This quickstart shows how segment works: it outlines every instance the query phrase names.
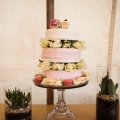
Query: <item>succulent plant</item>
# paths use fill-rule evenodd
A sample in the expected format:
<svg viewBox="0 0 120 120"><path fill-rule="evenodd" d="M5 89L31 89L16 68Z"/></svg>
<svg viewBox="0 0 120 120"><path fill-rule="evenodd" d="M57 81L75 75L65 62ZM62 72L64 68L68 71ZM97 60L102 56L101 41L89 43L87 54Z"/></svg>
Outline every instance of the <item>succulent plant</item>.
<svg viewBox="0 0 120 120"><path fill-rule="evenodd" d="M109 78L109 74L107 71L107 75L103 78L102 79L101 84L99 84L99 85L101 89L100 94L105 95L115 95L116 94L116 90L118 87L118 83L114 84L113 80Z"/></svg>
<svg viewBox="0 0 120 120"><path fill-rule="evenodd" d="M5 92L5 93L7 100L5 100L5 102L10 108L15 109L23 108L28 106L30 101L31 101L31 95L29 91L26 95L25 93L26 92L24 92L19 89L18 90L15 86L15 89L11 91L9 89L6 91Z"/></svg>

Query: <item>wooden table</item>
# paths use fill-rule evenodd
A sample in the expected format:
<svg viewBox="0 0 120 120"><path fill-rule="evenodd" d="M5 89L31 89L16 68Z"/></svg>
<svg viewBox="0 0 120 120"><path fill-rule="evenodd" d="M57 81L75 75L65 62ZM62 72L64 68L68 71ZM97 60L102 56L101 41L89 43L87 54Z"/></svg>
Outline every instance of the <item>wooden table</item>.
<svg viewBox="0 0 120 120"><path fill-rule="evenodd" d="M86 105L82 104L78 104L80 105L67 105L67 106L70 110L76 114L77 120L96 120L96 111L95 113L96 109L96 106L91 104L84 104ZM51 105L33 105L32 108L32 120L46 120L47 113L51 111L55 106ZM4 120L4 105L2 104L0 104L0 120ZM120 116L119 115L119 120L120 120Z"/></svg>

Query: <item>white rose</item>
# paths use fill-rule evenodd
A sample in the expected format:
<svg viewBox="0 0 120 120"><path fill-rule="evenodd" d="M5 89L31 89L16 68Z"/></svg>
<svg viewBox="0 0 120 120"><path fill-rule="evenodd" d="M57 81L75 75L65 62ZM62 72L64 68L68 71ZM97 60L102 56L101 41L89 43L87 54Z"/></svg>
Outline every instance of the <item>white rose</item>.
<svg viewBox="0 0 120 120"><path fill-rule="evenodd" d="M65 65L63 63L61 64L57 64L58 70L62 71L63 70Z"/></svg>
<svg viewBox="0 0 120 120"><path fill-rule="evenodd" d="M44 48L50 47L49 46L49 42L51 41L44 39L46 38L41 38L40 43L41 41L41 47Z"/></svg>
<svg viewBox="0 0 120 120"><path fill-rule="evenodd" d="M53 70L57 70L57 66L54 62L51 66L52 71Z"/></svg>
<svg viewBox="0 0 120 120"><path fill-rule="evenodd" d="M42 84L46 85L48 80L48 78L44 78L41 83Z"/></svg>
<svg viewBox="0 0 120 120"><path fill-rule="evenodd" d="M53 63L51 67L53 70L60 70L60 71L64 69L64 64L57 63L59 64Z"/></svg>
<svg viewBox="0 0 120 120"><path fill-rule="evenodd" d="M77 64L77 68L80 69L86 69L87 67L86 63L82 60L78 63Z"/></svg>
<svg viewBox="0 0 120 120"><path fill-rule="evenodd" d="M83 41L76 41L78 42L73 42L72 45L73 47L81 50L84 49L86 49L85 44L85 42Z"/></svg>
<svg viewBox="0 0 120 120"><path fill-rule="evenodd" d="M38 66L41 67L41 66L43 62L43 61L40 60Z"/></svg>
<svg viewBox="0 0 120 120"><path fill-rule="evenodd" d="M57 80L55 84L55 86L62 86L63 85L61 80Z"/></svg>
<svg viewBox="0 0 120 120"><path fill-rule="evenodd" d="M54 42L50 41L50 42L49 45L50 43L50 48L54 48Z"/></svg>
<svg viewBox="0 0 120 120"><path fill-rule="evenodd" d="M62 47L65 48L71 48L71 42L65 42Z"/></svg>
<svg viewBox="0 0 120 120"><path fill-rule="evenodd" d="M84 49L86 49L86 46L85 41L80 41L80 49L86 50Z"/></svg>
<svg viewBox="0 0 120 120"><path fill-rule="evenodd" d="M82 73L81 77L85 77L86 81L89 81L91 79L91 75L87 72L82 72Z"/></svg>
<svg viewBox="0 0 120 120"><path fill-rule="evenodd" d="M75 85L86 82L86 78L84 77L79 77L74 79L73 80L73 84Z"/></svg>
<svg viewBox="0 0 120 120"><path fill-rule="evenodd" d="M76 64L73 64L69 63L65 65L65 71L75 72L76 68Z"/></svg>
<svg viewBox="0 0 120 120"><path fill-rule="evenodd" d="M50 48L60 48L62 46L62 42L60 40L56 39L52 39L52 41L50 41Z"/></svg>
<svg viewBox="0 0 120 120"><path fill-rule="evenodd" d="M80 44L78 40L77 42L73 42L72 45L73 47L79 49L80 48Z"/></svg>
<svg viewBox="0 0 120 120"><path fill-rule="evenodd" d="M44 78L41 84L48 85L55 85L56 81L56 79L48 78Z"/></svg>
<svg viewBox="0 0 120 120"><path fill-rule="evenodd" d="M50 62L46 60L47 61L43 61L41 65L41 69L44 70L50 70L51 66L51 63Z"/></svg>

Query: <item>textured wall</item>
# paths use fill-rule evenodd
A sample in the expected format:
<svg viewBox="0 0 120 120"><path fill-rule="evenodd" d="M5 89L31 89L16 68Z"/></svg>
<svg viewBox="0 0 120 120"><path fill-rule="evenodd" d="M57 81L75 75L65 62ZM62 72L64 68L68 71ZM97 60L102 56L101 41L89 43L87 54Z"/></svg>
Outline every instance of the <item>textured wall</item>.
<svg viewBox="0 0 120 120"><path fill-rule="evenodd" d="M31 85L33 90L33 103L46 103L46 91L45 89L41 89L35 86L32 81L33 79L34 74L39 72L41 70L36 66L38 65L41 52L40 51L40 47L39 43L40 39L44 34L46 27L46 4L45 0L0 0L0 87L1 85L0 90L1 95L3 95L3 87L8 85L10 84L19 83L23 83ZM0 102L3 102L3 96L0 96Z"/></svg>
<svg viewBox="0 0 120 120"><path fill-rule="evenodd" d="M46 29L46 0L0 0L0 103L3 103L4 96L3 88L10 84L19 83L23 83L31 85L33 94L32 93L33 103L36 104L46 104L46 89L36 87L32 81L34 74L40 72L40 68L37 67L38 63L41 53L39 42L41 37L44 37L44 33ZM79 88L65 91L65 95L66 101L69 104L95 103L96 89L96 64L106 64L107 60L107 55L109 35L110 19L112 0L79 0L55 0L55 18L62 20L67 18L70 24L69 29L75 29L79 31L81 40L85 40L87 44L87 49L82 52L82 57L86 62L88 66L88 71L90 71L92 78L89 84L83 88ZM120 53L119 55L120 47L120 23L117 21L120 21L120 14L118 14L120 11L120 0L118 0L115 34L113 56L113 64L120 64ZM57 92L55 89L55 104L57 100Z"/></svg>

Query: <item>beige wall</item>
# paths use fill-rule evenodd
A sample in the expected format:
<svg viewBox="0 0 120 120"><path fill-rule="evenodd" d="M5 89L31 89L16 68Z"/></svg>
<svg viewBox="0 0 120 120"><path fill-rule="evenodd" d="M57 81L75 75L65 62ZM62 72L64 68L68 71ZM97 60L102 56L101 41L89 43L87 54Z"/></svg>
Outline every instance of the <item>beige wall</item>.
<svg viewBox="0 0 120 120"><path fill-rule="evenodd" d="M46 29L46 0L0 0L0 103L3 103L4 96L3 88L10 84L19 83L23 83L31 85L33 94L32 93L33 103L36 104L46 104L46 89L40 88L34 85L32 81L34 74L40 72L40 68L37 67L41 53L39 42L41 37L44 37L44 33ZM86 87L69 90L65 90L66 102L70 104L95 103L96 89L96 64L106 64L107 60L107 55L109 35L110 19L112 0L55 0L55 18L62 20L67 18L70 24L69 29L75 29L79 31L81 40L85 40L87 45L87 49L82 52L82 57L86 62L88 66L88 70L91 72L92 78L90 82ZM113 57L113 64L120 64L120 53L119 55L120 47L120 23L117 21L120 21L120 0L118 0L117 12L116 17L116 23L114 44ZM55 104L57 100L57 92L55 89Z"/></svg>

